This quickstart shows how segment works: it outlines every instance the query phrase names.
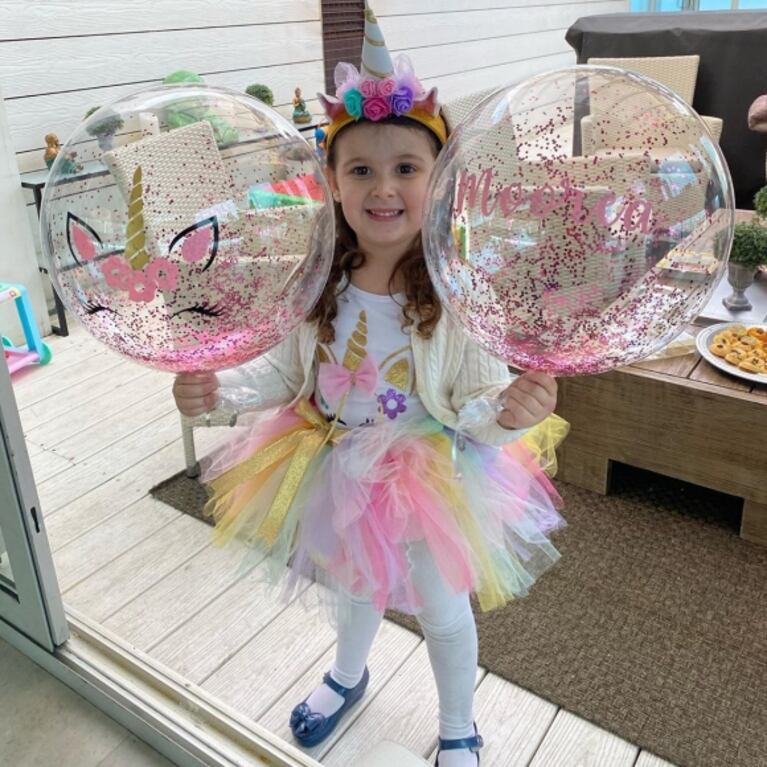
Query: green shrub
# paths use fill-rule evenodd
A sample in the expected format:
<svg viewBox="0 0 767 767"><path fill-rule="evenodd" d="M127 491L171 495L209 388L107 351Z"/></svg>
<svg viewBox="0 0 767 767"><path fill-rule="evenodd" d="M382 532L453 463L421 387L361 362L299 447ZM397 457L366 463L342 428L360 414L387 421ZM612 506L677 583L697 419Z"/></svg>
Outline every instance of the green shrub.
<svg viewBox="0 0 767 767"><path fill-rule="evenodd" d="M163 80L163 84L191 83L204 84L204 79L199 75L193 72L185 70L178 70L167 75Z"/></svg>
<svg viewBox="0 0 767 767"><path fill-rule="evenodd" d="M767 185L758 190L754 198L754 203L756 214L763 219L767 219Z"/></svg>
<svg viewBox="0 0 767 767"><path fill-rule="evenodd" d="M112 112L107 111L103 117L89 125L87 128L88 133L95 137L106 136L114 134L123 127L124 123L123 119L118 115ZM98 110L98 106L88 111L85 117L87 118Z"/></svg>
<svg viewBox="0 0 767 767"><path fill-rule="evenodd" d="M767 263L767 228L754 221L736 223L732 248L730 255L730 261L744 266L756 268Z"/></svg>
<svg viewBox="0 0 767 767"><path fill-rule="evenodd" d="M261 84L254 84L246 87L246 93L252 97L261 101L267 105L272 106L274 102L274 96L272 90L265 85Z"/></svg>

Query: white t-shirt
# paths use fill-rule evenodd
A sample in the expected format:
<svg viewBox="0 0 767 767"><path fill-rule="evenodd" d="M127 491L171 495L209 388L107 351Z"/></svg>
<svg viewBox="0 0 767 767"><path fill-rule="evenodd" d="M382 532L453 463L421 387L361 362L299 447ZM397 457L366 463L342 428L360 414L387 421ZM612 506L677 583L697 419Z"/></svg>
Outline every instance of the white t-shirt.
<svg viewBox="0 0 767 767"><path fill-rule="evenodd" d="M401 329L404 294L392 296L368 293L350 284L338 298L338 313L335 322L335 341L331 344L318 344L319 370L315 392L316 403L321 412L330 419L338 415L340 424L349 428L400 419L428 416L428 412L416 392L414 363L410 342L410 328Z"/></svg>

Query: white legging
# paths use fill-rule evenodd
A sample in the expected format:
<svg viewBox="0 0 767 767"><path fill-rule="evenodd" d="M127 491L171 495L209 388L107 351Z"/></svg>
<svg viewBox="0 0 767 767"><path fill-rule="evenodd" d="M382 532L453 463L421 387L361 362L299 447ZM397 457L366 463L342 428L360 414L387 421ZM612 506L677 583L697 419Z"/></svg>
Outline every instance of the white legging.
<svg viewBox="0 0 767 767"><path fill-rule="evenodd" d="M416 617L424 634L439 697L439 734L443 739L462 738L473 734L473 697L477 666L477 633L468 593L455 594L448 589L424 542L409 545L408 553L413 583L423 603L423 608ZM335 664L332 669L332 677L344 687L354 687L361 679L371 646L384 616L371 603L346 595L339 610L338 639Z"/></svg>

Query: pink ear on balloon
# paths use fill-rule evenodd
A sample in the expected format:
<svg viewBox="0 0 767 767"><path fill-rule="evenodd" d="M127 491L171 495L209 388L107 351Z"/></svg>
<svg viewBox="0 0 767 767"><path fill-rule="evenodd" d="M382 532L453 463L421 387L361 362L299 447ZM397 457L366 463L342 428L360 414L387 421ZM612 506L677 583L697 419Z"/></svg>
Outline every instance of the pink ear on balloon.
<svg viewBox="0 0 767 767"><path fill-rule="evenodd" d="M206 270L211 264L217 253L219 238L219 229L217 217L213 216L189 227L175 236L169 247L169 254L181 242L181 255L184 261L191 263L197 263L203 260L207 259L202 271Z"/></svg>
<svg viewBox="0 0 767 767"><path fill-rule="evenodd" d="M94 230L78 217L70 212L67 213L67 239L70 250L76 261L81 263L91 261L95 258L97 251L97 244L101 246L101 240Z"/></svg>

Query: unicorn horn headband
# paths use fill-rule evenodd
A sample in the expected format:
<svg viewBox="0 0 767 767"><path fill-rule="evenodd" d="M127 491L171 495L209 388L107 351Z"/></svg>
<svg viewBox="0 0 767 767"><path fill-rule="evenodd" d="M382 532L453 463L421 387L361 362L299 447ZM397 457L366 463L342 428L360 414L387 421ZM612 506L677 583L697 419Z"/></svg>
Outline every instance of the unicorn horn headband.
<svg viewBox="0 0 767 767"><path fill-rule="evenodd" d="M326 135L326 145L328 150L333 139L343 127L360 120L378 122L390 117L404 116L422 124L434 133L443 145L447 140L447 131L444 121L440 115L436 87L426 91L414 73L410 60L404 54L392 60L376 18L366 1L365 6L365 20L361 70L346 62L339 62L334 73L336 96L317 95L330 121Z"/></svg>

